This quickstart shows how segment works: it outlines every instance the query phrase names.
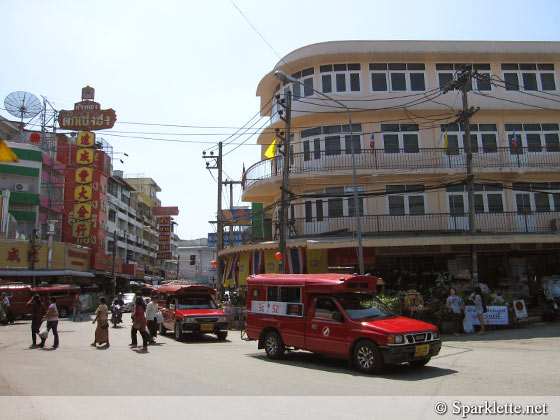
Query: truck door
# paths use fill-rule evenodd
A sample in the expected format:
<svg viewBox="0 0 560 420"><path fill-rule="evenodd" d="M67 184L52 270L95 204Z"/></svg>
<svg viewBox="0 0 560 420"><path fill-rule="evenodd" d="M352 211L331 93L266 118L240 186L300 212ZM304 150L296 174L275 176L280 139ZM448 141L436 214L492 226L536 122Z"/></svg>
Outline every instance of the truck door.
<svg viewBox="0 0 560 420"><path fill-rule="evenodd" d="M172 330L174 327L175 319L175 315L177 303L175 297L167 297L166 303L166 307L162 310L162 314L164 322L164 327Z"/></svg>
<svg viewBox="0 0 560 420"><path fill-rule="evenodd" d="M343 317L340 316L342 313L335 300L330 297L315 297L310 307L306 323L306 348L312 352L347 356L348 352L348 342L347 325Z"/></svg>

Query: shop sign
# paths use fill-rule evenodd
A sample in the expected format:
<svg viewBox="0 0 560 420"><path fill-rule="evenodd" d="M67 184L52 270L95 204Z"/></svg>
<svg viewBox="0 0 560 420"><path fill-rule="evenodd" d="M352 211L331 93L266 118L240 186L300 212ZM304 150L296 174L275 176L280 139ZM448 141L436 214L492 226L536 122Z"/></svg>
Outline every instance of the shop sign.
<svg viewBox="0 0 560 420"><path fill-rule="evenodd" d="M508 306L487 306L487 312L483 313L483 318L486 325L509 325ZM466 313L470 320L473 325L480 325L477 315L476 306L465 306Z"/></svg>
<svg viewBox="0 0 560 420"><path fill-rule="evenodd" d="M170 235L168 234L160 234L159 237L159 243L169 243L170 241Z"/></svg>
<svg viewBox="0 0 560 420"><path fill-rule="evenodd" d="M170 233L170 225L160 225L158 229L158 232L161 233Z"/></svg>
<svg viewBox="0 0 560 420"><path fill-rule="evenodd" d="M169 243L160 243L159 246L159 251L170 251L171 247Z"/></svg>
<svg viewBox="0 0 560 420"><path fill-rule="evenodd" d="M178 215L179 211L178 207L152 207L152 215L155 216L171 216Z"/></svg>
<svg viewBox="0 0 560 420"><path fill-rule="evenodd" d="M171 223L171 217L169 216L165 216L161 217L158 217L158 224L163 225L170 225Z"/></svg>
<svg viewBox="0 0 560 420"><path fill-rule="evenodd" d="M222 222L227 224L246 225L250 225L252 222L251 218L252 210L247 208L238 209L234 209L222 210Z"/></svg>
<svg viewBox="0 0 560 420"><path fill-rule="evenodd" d="M520 299L522 300L517 300L513 301L513 306L515 311L516 317L519 320L523 319L527 320L528 319L528 315L526 307L524 300Z"/></svg>
<svg viewBox="0 0 560 420"><path fill-rule="evenodd" d="M70 246L71 245L66 244L66 249L65 268L80 271L85 271L89 270L90 252L88 249L75 248Z"/></svg>
<svg viewBox="0 0 560 420"><path fill-rule="evenodd" d="M164 260L168 260L172 259L172 253L170 252L158 252L157 255L157 259Z"/></svg>
<svg viewBox="0 0 560 420"><path fill-rule="evenodd" d="M92 253L92 269L102 271L111 272L112 270L113 257L100 252ZM118 257L115 257L115 273L121 273L123 268L122 259Z"/></svg>
<svg viewBox="0 0 560 420"><path fill-rule="evenodd" d="M112 128L116 120L116 112L112 109L102 110L100 104L93 101L94 97L94 89L89 87L82 88L82 101L75 103L74 110L60 110L58 120L60 128L71 130L98 130Z"/></svg>

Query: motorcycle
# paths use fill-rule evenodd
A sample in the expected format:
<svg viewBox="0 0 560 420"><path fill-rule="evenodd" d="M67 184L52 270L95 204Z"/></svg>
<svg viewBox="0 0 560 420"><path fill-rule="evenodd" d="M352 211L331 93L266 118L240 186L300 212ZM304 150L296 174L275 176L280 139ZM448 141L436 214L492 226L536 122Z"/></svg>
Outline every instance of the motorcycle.
<svg viewBox="0 0 560 420"><path fill-rule="evenodd" d="M121 305L112 305L111 308L112 315L111 320L112 323L114 328L120 323L122 323L122 309Z"/></svg>

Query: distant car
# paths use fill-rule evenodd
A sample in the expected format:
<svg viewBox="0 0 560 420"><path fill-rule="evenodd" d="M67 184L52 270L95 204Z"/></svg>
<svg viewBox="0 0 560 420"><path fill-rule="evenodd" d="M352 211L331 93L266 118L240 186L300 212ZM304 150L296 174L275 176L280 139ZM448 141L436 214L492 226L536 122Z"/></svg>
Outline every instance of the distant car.
<svg viewBox="0 0 560 420"><path fill-rule="evenodd" d="M133 303L135 298L135 293L124 293L123 296L124 305L122 309L124 313L125 312L132 312Z"/></svg>
<svg viewBox="0 0 560 420"><path fill-rule="evenodd" d="M135 298L136 297L135 293L127 293L123 294L123 302L124 300L123 312L132 312L133 307ZM147 304L148 303L150 298L145 296L141 296L145 304Z"/></svg>

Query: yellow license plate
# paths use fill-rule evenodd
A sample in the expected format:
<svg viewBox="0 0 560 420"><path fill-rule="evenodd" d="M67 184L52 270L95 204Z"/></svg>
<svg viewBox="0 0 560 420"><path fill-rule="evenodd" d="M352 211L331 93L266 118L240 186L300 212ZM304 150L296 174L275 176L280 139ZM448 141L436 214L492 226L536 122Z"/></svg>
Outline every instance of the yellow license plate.
<svg viewBox="0 0 560 420"><path fill-rule="evenodd" d="M213 331L214 329L214 324L208 323L204 323L200 325L200 330L203 331Z"/></svg>
<svg viewBox="0 0 560 420"><path fill-rule="evenodd" d="M415 349L414 357L418 357L427 356L429 352L429 344L426 344L422 345L417 345Z"/></svg>

